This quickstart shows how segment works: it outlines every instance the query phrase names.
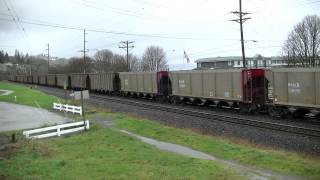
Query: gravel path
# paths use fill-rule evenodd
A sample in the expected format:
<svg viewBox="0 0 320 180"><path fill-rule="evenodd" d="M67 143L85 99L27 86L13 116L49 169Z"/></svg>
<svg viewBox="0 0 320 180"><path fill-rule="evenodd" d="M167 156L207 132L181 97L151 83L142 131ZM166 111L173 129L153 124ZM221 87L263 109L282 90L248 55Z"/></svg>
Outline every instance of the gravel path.
<svg viewBox="0 0 320 180"><path fill-rule="evenodd" d="M0 132L15 130L27 129L32 128L36 128L40 127L44 125L61 124L66 122L71 121L71 120L64 117L60 116L55 113L42 109L23 105L19 105L10 103L0 102Z"/></svg>

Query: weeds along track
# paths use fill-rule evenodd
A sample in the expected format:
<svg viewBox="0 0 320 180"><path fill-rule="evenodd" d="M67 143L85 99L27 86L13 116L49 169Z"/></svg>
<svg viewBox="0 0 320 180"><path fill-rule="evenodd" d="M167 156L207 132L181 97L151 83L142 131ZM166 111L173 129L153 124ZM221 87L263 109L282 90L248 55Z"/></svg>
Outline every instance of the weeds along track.
<svg viewBox="0 0 320 180"><path fill-rule="evenodd" d="M201 110L194 108L188 108L181 106L172 105L150 102L142 101L137 99L129 98L131 99L120 97L113 97L104 95L90 94L90 98L89 102L96 104L102 104L107 101L128 105L140 107L146 109L168 112L175 114L185 115L193 117L208 119L214 121L222 121L222 122L235 124L259 128L267 129L280 132L284 132L297 135L305 136L309 137L320 138L320 128L315 126L313 127L302 127L298 125L293 125L288 122L284 121L280 122L272 122L268 121L264 118L243 116L237 114L233 115L227 114L229 115L219 113L215 111L211 112ZM41 87L42 91L64 98L65 94L61 89L46 87Z"/></svg>

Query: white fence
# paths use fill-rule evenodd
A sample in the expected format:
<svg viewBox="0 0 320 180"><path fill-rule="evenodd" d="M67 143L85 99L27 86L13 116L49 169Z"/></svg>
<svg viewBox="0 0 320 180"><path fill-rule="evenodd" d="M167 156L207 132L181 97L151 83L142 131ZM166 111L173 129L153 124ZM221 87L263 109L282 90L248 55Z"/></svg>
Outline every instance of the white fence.
<svg viewBox="0 0 320 180"><path fill-rule="evenodd" d="M83 121L72 123L63 124L49 127L31 130L25 131L23 131L23 135L24 135L29 139L43 138L55 136L61 136L61 135L79 131L88 130L89 128L89 122L87 119L85 122Z"/></svg>
<svg viewBox="0 0 320 180"><path fill-rule="evenodd" d="M57 109L57 110L69 112L76 113L82 115L82 108L80 106L76 106L65 104L63 104L53 103L53 109Z"/></svg>

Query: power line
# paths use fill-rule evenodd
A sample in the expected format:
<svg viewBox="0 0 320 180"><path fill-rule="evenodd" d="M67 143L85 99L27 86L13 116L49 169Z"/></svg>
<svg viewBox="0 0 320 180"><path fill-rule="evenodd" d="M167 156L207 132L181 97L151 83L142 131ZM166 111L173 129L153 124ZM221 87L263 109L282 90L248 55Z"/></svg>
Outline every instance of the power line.
<svg viewBox="0 0 320 180"><path fill-rule="evenodd" d="M87 32L92 32L110 34L116 35L135 36L139 37L158 38L168 39L187 40L194 40L207 41L218 40L233 41L237 41L237 39L214 38L210 37L201 37L181 36L177 36L173 34L144 34L134 33L124 32L112 31L108 31L101 29L86 29ZM23 20L26 18L21 18L20 21L21 23L26 24L40 26L52 28L66 29L73 30L83 31L83 27L72 26L60 24L53 23L44 21L34 20L35 19ZM15 20L2 18L0 16L0 21L4 21L13 22ZM256 39L259 41L284 41L282 40L262 40Z"/></svg>
<svg viewBox="0 0 320 180"><path fill-rule="evenodd" d="M25 29L21 23L20 20L19 16L18 16L13 7L11 3L11 7L10 9L9 3L5 0L4 1L4 3L6 7L8 12L10 13L8 14L2 13L0 14L10 16L12 17L12 21L14 22L18 29L22 34L22 36L25 42L26 47L30 47L29 43L27 39L28 36L27 35L25 31Z"/></svg>
<svg viewBox="0 0 320 180"><path fill-rule="evenodd" d="M193 23L211 23L214 21L203 21L199 20L181 19L175 19L171 17L173 16L166 17L160 16L146 15L142 13L137 12L128 10L126 9L121 9L105 5L105 4L98 3L85 0L80 0L83 2L79 2L74 0L67 0L70 2L79 5L84 6L88 8L92 8L101 11L106 12L106 8L109 12L136 18L140 18L145 20L147 19L151 20L168 22L169 21L173 21L175 20L180 22ZM217 21L222 22L224 22L225 21L219 20Z"/></svg>
<svg viewBox="0 0 320 180"><path fill-rule="evenodd" d="M104 33L109 34L119 35L134 36L142 37L157 38L171 39L184 40L201 40L205 41L220 40L228 40L233 41L236 39L225 39L221 38L221 39L217 38L203 37L201 38L183 36L185 37L179 37L174 35L166 34L146 34L132 33L124 32L112 31L108 31L100 29L87 29L88 32ZM27 24L40 26L47 27L65 29L74 30L78 30L82 31L84 29L80 27L54 24L45 23L20 20L21 23ZM10 21L12 22L14 20L8 19L0 18L0 20L5 21Z"/></svg>

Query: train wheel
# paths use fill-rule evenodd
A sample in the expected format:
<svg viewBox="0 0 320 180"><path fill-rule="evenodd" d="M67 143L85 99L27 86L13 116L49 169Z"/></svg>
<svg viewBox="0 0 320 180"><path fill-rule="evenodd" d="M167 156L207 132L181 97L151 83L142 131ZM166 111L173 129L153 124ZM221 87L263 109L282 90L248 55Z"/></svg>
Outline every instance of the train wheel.
<svg viewBox="0 0 320 180"><path fill-rule="evenodd" d="M268 108L268 112L271 117L276 119L280 117L280 113L276 107L273 106Z"/></svg>
<svg viewBox="0 0 320 180"><path fill-rule="evenodd" d="M172 99L172 103L176 105L180 104L180 99L177 97L173 97Z"/></svg>

